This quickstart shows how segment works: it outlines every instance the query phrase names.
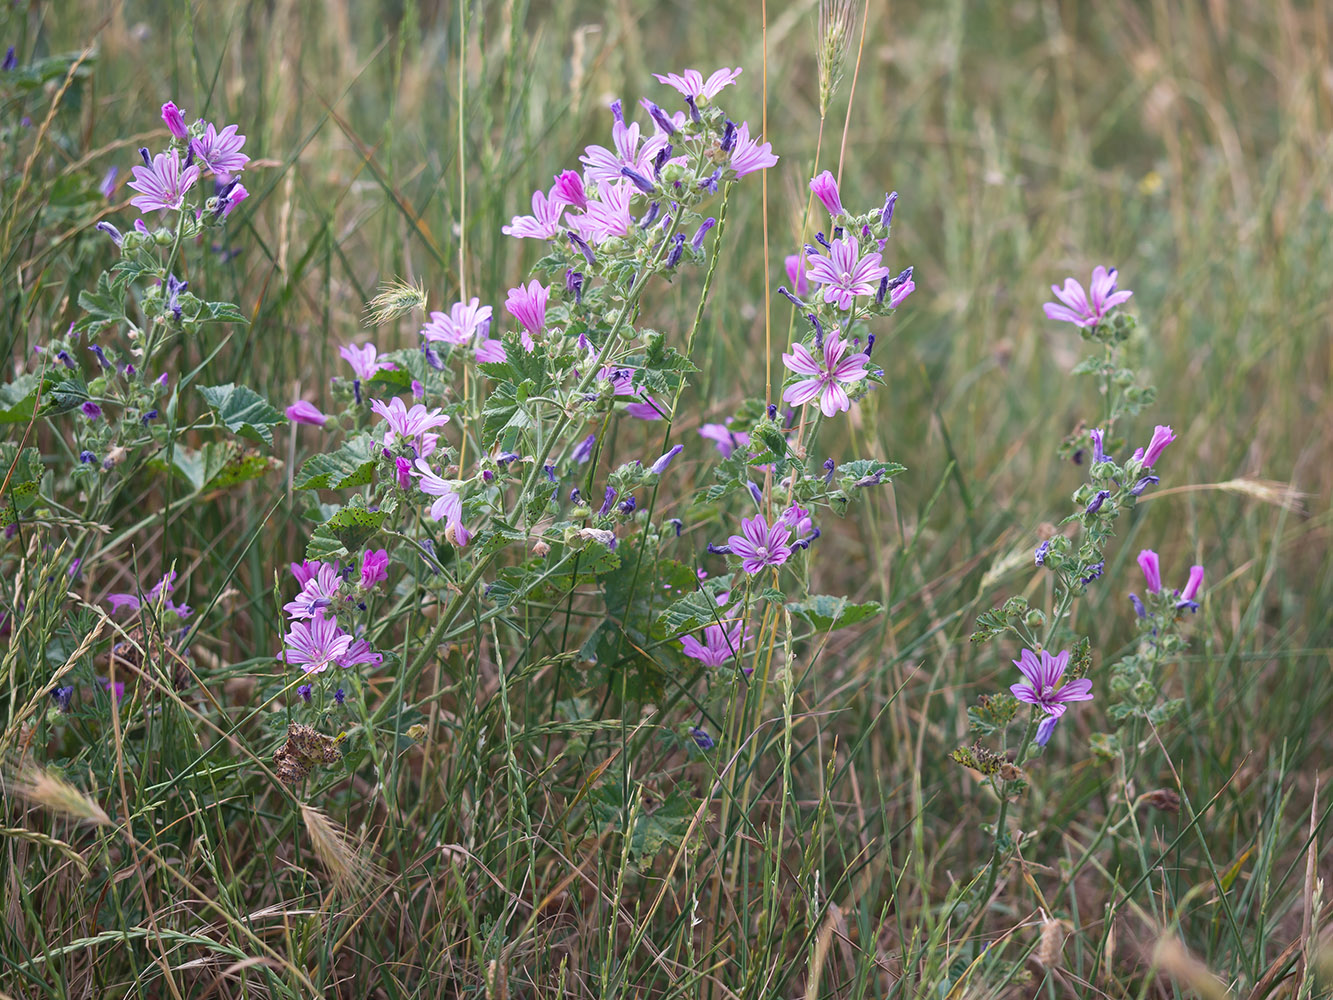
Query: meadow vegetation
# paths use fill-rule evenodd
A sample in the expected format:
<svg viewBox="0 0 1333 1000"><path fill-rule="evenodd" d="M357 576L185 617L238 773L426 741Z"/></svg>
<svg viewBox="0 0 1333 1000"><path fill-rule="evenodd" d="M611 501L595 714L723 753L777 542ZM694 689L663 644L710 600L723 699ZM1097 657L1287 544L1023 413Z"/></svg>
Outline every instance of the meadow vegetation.
<svg viewBox="0 0 1333 1000"><path fill-rule="evenodd" d="M0 996L210 997L1291 997L1333 996L1333 867L1328 762L1333 756L1333 8L1279 2L732 4L286 0L197 4L34 0L0 10L0 216L1 458L0 634ZM506 234L591 146L611 146L614 114L638 124L652 154L621 180L632 223L574 221L578 198L613 200L584 170L549 241ZM141 147L197 172L194 212L140 214L128 184ZM1052 289L1104 265L1133 297L1082 327L1044 314ZM872 277L847 311L785 263L838 260L839 227ZM245 135L246 162L195 157L164 103ZM744 68L694 109L655 74Z"/></svg>

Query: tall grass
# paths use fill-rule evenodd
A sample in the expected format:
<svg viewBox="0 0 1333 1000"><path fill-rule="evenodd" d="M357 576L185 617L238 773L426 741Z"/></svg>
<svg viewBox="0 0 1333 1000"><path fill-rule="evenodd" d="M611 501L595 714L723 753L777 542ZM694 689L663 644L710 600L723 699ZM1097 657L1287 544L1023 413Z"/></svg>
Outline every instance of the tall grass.
<svg viewBox="0 0 1333 1000"><path fill-rule="evenodd" d="M526 249L499 232L536 187L609 129L608 99L647 95L652 72L743 64L737 111L758 122L767 79L767 135L783 158L760 197L736 198L726 211L736 253L722 258L700 332L703 362L681 422L687 430L737 402L737 373L762 370L766 287L782 282L781 259L808 237L806 181L847 123L841 188L867 204L898 189L891 265L915 264L918 288L877 355L887 379L829 448L903 462L890 500L821 539L820 588L883 602L889 613L784 669L742 706L734 755L699 759L665 736L600 715L571 650L541 646L519 664L497 662L485 634L409 679L403 708L385 701L371 748L318 801L302 802L273 778L273 754L286 736L274 570L302 553L310 526L282 475L160 517L114 551L122 571L76 584L90 630L105 593L175 563L205 619L194 638L194 683L156 686L137 730L98 738L90 702L56 728L38 705L64 661L4 662L5 795L0 990L10 996L761 996L1330 996L1328 767L1333 746L1332 343L1333 13L1318 4L871 4L839 90L821 120L816 4L770 5L765 47L759 5L309 2L109 5L72 0L4 9L0 37L25 59L89 50L68 88L59 76L4 109L0 222L2 335L14 365L76 317L76 297L110 258L94 222L109 206L95 191L106 166L128 164L163 99L244 127L255 155L242 224L190 282L241 302L248 319L211 362L217 374L287 400L320 388L384 280L423 281L433 307L517 280ZM966 705L1010 676L1003 651L968 643L975 616L1012 592L1050 601L1029 557L1039 525L1063 516L1080 472L1057 457L1057 444L1100 405L1090 384L1067 377L1080 345L1040 315L1047 286L1099 263L1116 264L1144 323L1134 347L1160 389L1154 413L1179 431L1172 482L1133 512L1096 588L1074 610L1106 663L1131 641L1128 575L1139 547L1210 571L1192 654L1168 680L1187 710L1151 738L1132 790L1086 747L1096 714L1071 723L1064 751L1042 758L1021 821L1037 833L983 906L975 897L994 796L946 757L967 735ZM697 301L673 290L644 303L657 328L685 334ZM56 600L50 585L22 571L2 587L8 608ZM375 335L384 348L413 344L417 328L408 319ZM1103 819L1126 795L1143 806L1099 839ZM305 445L281 431L276 452L292 473ZM773 307L773 353L786 347L786 310ZM167 497L147 482L136 500L156 511ZM615 810L599 792L612 784L633 791ZM144 516L128 503L110 538Z"/></svg>

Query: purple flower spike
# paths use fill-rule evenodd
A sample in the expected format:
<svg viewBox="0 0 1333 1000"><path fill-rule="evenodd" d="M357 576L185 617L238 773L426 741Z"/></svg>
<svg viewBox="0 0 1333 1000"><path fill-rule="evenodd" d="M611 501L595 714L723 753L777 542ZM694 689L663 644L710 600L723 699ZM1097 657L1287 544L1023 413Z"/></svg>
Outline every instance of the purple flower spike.
<svg viewBox="0 0 1333 1000"><path fill-rule="evenodd" d="M1161 589L1161 579L1159 557L1154 551L1145 549L1138 554L1137 561L1144 574L1146 581L1146 588L1149 593L1157 594Z"/></svg>
<svg viewBox="0 0 1333 1000"><path fill-rule="evenodd" d="M845 210L840 200L838 184L830 171L826 170L811 180L810 189L833 217L845 214Z"/></svg>
<svg viewBox="0 0 1333 1000"><path fill-rule="evenodd" d="M741 557L743 570L752 575L758 573L768 566L776 567L783 564L791 557L790 528L780 520L770 527L763 515L759 514L752 518L741 520L741 534L731 535L726 542L732 553Z"/></svg>
<svg viewBox="0 0 1333 1000"><path fill-rule="evenodd" d="M1040 650L1040 658L1030 650L1024 649L1019 660L1013 661L1025 678L1022 682L1010 686L1011 693L1021 701L1039 707L1050 716L1058 717L1064 714L1070 702L1092 700L1092 682L1085 678L1060 684L1068 664L1070 652L1062 651L1053 657L1045 650Z"/></svg>
<svg viewBox="0 0 1333 1000"><path fill-rule="evenodd" d="M161 108L161 116L169 131L174 138L183 140L188 138L188 130L184 118L183 113L174 103L169 101L163 104Z"/></svg>
<svg viewBox="0 0 1333 1000"><path fill-rule="evenodd" d="M1128 300L1134 294L1128 290L1116 291L1117 271L1099 265L1093 269L1089 290L1086 294L1081 283L1071 277L1067 278L1063 287L1052 285L1052 291L1062 304L1048 302L1044 304L1045 315L1052 320L1069 322L1081 327L1088 328L1097 326L1112 308Z"/></svg>
<svg viewBox="0 0 1333 1000"><path fill-rule="evenodd" d="M1155 429L1149 445L1142 458L1142 465L1144 469L1152 468L1167 446L1175 440L1176 436L1170 426L1158 425Z"/></svg>

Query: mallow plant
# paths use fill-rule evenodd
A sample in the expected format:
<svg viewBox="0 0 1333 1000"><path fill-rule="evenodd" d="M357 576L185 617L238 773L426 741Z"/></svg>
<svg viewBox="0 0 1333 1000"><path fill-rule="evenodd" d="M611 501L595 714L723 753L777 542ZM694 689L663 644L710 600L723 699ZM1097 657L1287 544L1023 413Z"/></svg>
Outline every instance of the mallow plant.
<svg viewBox="0 0 1333 1000"><path fill-rule="evenodd" d="M1134 772L1151 729L1177 713L1181 701L1165 697L1161 686L1163 667L1187 649L1182 627L1198 606L1204 567L1193 566L1179 589L1164 588L1156 554L1146 549L1137 556L1145 578L1146 599L1130 592L1120 606L1136 620L1139 639L1134 651L1109 666L1099 665L1090 639L1077 628L1078 601L1092 588L1108 586L1107 563L1119 519L1160 483L1177 435L1170 426L1156 425L1151 432L1128 423L1156 399L1145 374L1126 366L1125 349L1138 325L1134 316L1121 308L1133 294L1118 287L1118 271L1097 266L1086 290L1074 277L1051 289L1057 300L1044 305L1047 318L1071 324L1098 351L1074 367L1072 374L1094 377L1103 409L1061 445L1060 454L1087 471L1087 479L1071 496L1072 512L1033 547L1033 564L1053 576L1050 607L1035 607L1018 595L978 617L972 642L1008 641L1017 652L1015 681L1004 690L982 695L968 713L973 744L955 749L952 759L981 773L997 799L997 816L988 830L994 844L979 881L981 902L989 901L1004 865L1022 845L1011 835L1007 819L1030 785L1026 764L1047 750L1064 722L1086 702L1101 701L1116 730L1092 736L1092 750L1116 762L1123 809L1108 811L1105 824L1067 878L1077 873L1109 831L1133 818L1142 797L1132 795ZM1180 802L1175 793L1159 794L1159 807Z"/></svg>

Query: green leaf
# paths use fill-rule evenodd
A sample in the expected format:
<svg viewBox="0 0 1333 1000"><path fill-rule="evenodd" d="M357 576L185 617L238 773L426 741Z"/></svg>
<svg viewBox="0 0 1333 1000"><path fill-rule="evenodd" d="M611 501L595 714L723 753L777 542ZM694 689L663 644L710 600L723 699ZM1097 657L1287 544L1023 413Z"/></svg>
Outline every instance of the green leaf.
<svg viewBox="0 0 1333 1000"><path fill-rule="evenodd" d="M197 322L233 322L246 323L247 321L244 315L236 304L229 302L204 302L195 318Z"/></svg>
<svg viewBox="0 0 1333 1000"><path fill-rule="evenodd" d="M365 485L371 482L378 457L375 442L369 435L363 434L346 442L343 446L331 453L315 455L304 463L294 483L296 489L341 489Z"/></svg>
<svg viewBox="0 0 1333 1000"><path fill-rule="evenodd" d="M272 406L264 397L246 386L229 383L224 385L201 387L201 394L220 420L233 432L252 440L272 445L272 427L286 423L286 417Z"/></svg>
<svg viewBox="0 0 1333 1000"><path fill-rule="evenodd" d="M42 394L41 413L61 413L77 408L90 398L86 385L79 376L57 379L50 374L45 377Z"/></svg>
<svg viewBox="0 0 1333 1000"><path fill-rule="evenodd" d="M23 510L32 506L38 498L43 471L39 449L30 446L19 451L16 444L7 442L0 446L0 482L7 476L8 482L0 496L0 526L6 527L16 520L15 509Z"/></svg>
<svg viewBox="0 0 1333 1000"><path fill-rule="evenodd" d="M860 487L879 485L906 470L905 466L892 462L862 459L846 463L838 467L837 471L840 484L844 490Z"/></svg>
<svg viewBox="0 0 1333 1000"><path fill-rule="evenodd" d="M99 276L95 291L82 290L78 296L78 305L87 314L75 323L74 331L78 332L110 323L117 323L126 320L122 299L113 288L109 272L102 272Z"/></svg>
<svg viewBox="0 0 1333 1000"><path fill-rule="evenodd" d="M687 594L664 609L657 617L656 624L666 636L674 637L717 622L720 614L717 598L718 594L730 588L731 574L700 581L699 588Z"/></svg>
<svg viewBox="0 0 1333 1000"><path fill-rule="evenodd" d="M802 601L787 604L787 608L790 613L811 625L817 631L831 631L847 627L882 613L883 607L878 602L854 603L847 598L828 595L814 595Z"/></svg>
<svg viewBox="0 0 1333 1000"><path fill-rule="evenodd" d="M335 554L341 549L351 552L358 550L379 531L387 516L385 511L371 511L362 506L353 504L342 508L314 531L307 547L306 559L321 559Z"/></svg>
<svg viewBox="0 0 1333 1000"><path fill-rule="evenodd" d="M20 375L11 383L0 386L0 423L26 423L33 415L40 379L38 375L29 373Z"/></svg>

